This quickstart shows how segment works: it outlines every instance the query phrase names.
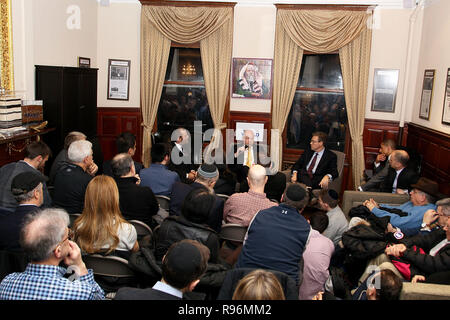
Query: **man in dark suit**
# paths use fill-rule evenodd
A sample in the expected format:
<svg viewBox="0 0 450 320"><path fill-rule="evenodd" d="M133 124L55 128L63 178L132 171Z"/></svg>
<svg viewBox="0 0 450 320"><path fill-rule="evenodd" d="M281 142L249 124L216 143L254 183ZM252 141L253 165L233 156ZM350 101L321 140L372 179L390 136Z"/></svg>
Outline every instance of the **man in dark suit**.
<svg viewBox="0 0 450 320"><path fill-rule="evenodd" d="M23 218L29 213L39 210L39 208L43 202L43 184L45 181L44 177L40 174L30 171L26 171L15 176L11 183L11 191L16 200L20 205L16 207L15 211L5 216L0 218L0 250L20 251L21 247L19 242L21 226L22 226Z"/></svg>
<svg viewBox="0 0 450 320"><path fill-rule="evenodd" d="M194 182L190 184L180 182L176 182L173 186L169 208L169 215L181 215L181 211L182 205L187 195L191 190L201 188L207 189L213 192L213 189L218 179L219 175L217 167L211 164L202 164L198 169L196 173L196 177ZM223 216L224 200L217 196L208 218L207 225L216 231L220 232Z"/></svg>
<svg viewBox="0 0 450 320"><path fill-rule="evenodd" d="M412 189L411 185L416 183L419 179L419 175L411 168L407 167L409 159L409 156L407 152L403 150L396 150L391 153L389 160L389 167L387 176L381 183L379 192L388 192L406 194Z"/></svg>
<svg viewBox="0 0 450 320"><path fill-rule="evenodd" d="M195 172L198 166L194 163L194 159L193 150L191 146L191 140L189 131L184 128L179 128L171 135L174 136L174 135L178 138L173 143L172 149L170 157L170 161L168 165L168 170L174 171L178 174L181 181L185 183L192 183L195 179Z"/></svg>
<svg viewBox="0 0 450 320"><path fill-rule="evenodd" d="M327 135L322 132L314 132L310 142L311 149L305 151L296 162L292 168L292 173L291 182L300 182L313 189L328 189L329 182L338 177L337 162L337 158L336 154L326 148L325 147Z"/></svg>
<svg viewBox="0 0 450 320"><path fill-rule="evenodd" d="M204 300L205 296L204 294L192 292L199 282L207 267L210 253L208 248L196 241L187 239L175 243L169 248L164 258L163 256L161 269L162 273L162 279L151 288L142 289L125 287L126 288L120 288L115 296L114 300L178 300L185 299Z"/></svg>
<svg viewBox="0 0 450 320"><path fill-rule="evenodd" d="M140 181L139 177L136 173L133 160L129 154L121 153L114 157L111 162L112 171L118 188L119 193L120 209L125 219L129 220L133 220L133 219L141 221L152 227L156 226L152 218L158 212L159 206L154 194L150 187L139 185Z"/></svg>

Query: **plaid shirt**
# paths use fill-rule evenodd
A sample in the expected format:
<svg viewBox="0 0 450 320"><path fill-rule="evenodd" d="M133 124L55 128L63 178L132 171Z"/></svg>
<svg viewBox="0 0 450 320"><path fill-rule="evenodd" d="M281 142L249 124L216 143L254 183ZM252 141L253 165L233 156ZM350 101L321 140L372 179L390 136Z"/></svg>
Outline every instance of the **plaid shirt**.
<svg viewBox="0 0 450 320"><path fill-rule="evenodd" d="M265 193L257 193L251 190L244 193L236 193L230 196L225 203L224 208L224 222L229 223L239 224L244 226L248 226L250 222L256 214L261 210L268 208L279 205L276 203L271 201L267 198Z"/></svg>
<svg viewBox="0 0 450 320"><path fill-rule="evenodd" d="M77 280L72 281L63 277L66 272L66 269L58 266L31 264L31 262L23 273L13 273L5 277L0 284L0 300L93 300L104 299L104 292L94 280L93 273L90 269L87 275L82 276Z"/></svg>

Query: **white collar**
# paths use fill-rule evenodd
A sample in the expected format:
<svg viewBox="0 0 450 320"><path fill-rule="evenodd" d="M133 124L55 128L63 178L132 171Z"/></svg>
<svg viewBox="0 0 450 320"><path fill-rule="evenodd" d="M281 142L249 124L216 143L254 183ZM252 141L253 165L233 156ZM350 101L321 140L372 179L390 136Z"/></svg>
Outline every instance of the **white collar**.
<svg viewBox="0 0 450 320"><path fill-rule="evenodd" d="M183 296L183 293L179 290L167 284L160 281L159 281L154 284L153 289L164 292L169 294L180 298L180 300Z"/></svg>

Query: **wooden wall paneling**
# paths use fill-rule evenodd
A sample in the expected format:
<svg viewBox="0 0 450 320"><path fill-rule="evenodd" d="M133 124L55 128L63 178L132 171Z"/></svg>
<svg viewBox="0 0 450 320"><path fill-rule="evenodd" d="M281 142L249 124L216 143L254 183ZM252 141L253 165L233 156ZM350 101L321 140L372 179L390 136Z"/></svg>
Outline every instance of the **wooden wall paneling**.
<svg viewBox="0 0 450 320"><path fill-rule="evenodd" d="M422 176L429 178L439 183L440 188L440 192L450 196L450 135L417 125L409 123L408 128L407 146L415 149L423 156L421 177Z"/></svg>

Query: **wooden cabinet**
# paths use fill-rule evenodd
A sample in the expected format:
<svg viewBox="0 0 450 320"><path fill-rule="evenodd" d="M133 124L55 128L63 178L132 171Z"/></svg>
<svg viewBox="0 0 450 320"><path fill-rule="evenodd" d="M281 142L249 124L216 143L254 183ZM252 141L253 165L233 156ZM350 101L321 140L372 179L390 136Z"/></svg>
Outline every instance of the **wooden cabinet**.
<svg viewBox="0 0 450 320"><path fill-rule="evenodd" d="M43 106L44 120L48 120L48 126L56 129L46 136L46 142L49 146L55 155L63 148L64 140L65 136L71 131L80 131L87 135L89 140L95 140L97 132L97 75L98 69L88 68L49 66L36 65L35 99L39 100L43 100Z"/></svg>

